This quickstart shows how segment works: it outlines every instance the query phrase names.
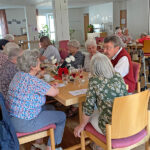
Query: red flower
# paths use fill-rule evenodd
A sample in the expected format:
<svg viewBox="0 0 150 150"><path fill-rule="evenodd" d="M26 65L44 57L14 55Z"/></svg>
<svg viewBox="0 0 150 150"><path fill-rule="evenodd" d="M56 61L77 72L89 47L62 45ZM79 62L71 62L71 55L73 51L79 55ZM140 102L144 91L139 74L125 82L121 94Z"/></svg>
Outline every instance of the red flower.
<svg viewBox="0 0 150 150"><path fill-rule="evenodd" d="M65 66L64 68L59 68L58 70L58 74L61 78L63 73L64 74L66 75L69 74L68 70Z"/></svg>

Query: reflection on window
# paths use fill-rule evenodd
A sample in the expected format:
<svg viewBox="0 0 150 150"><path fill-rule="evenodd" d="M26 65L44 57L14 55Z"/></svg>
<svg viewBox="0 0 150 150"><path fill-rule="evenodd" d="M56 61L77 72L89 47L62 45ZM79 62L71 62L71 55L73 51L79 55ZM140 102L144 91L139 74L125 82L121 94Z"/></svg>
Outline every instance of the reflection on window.
<svg viewBox="0 0 150 150"><path fill-rule="evenodd" d="M47 25L46 24L46 16L38 16L38 20L37 18L38 22L37 20L38 24L37 22L38 26L38 31L39 33L42 29L43 31L43 26Z"/></svg>

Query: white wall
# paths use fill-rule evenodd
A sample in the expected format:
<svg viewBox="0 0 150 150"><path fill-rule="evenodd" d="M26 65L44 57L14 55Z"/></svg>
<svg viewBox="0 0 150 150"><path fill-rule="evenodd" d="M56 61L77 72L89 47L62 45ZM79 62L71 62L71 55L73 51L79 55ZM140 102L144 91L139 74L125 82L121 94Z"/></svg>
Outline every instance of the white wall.
<svg viewBox="0 0 150 150"><path fill-rule="evenodd" d="M53 13L52 9L38 9L38 15L41 16L45 16L49 13Z"/></svg>
<svg viewBox="0 0 150 150"><path fill-rule="evenodd" d="M120 26L120 10L127 10L127 1L114 1L113 4L113 27L115 30L115 27ZM128 12L127 13L128 15ZM127 21L128 23L128 20Z"/></svg>
<svg viewBox="0 0 150 150"><path fill-rule="evenodd" d="M106 31L110 33L110 34L112 33L113 17L113 3L104 3L106 4L102 4L91 6L89 8L89 14L90 24L100 24L104 23L105 25L105 27Z"/></svg>
<svg viewBox="0 0 150 150"><path fill-rule="evenodd" d="M10 8L6 9L6 15L8 23L10 20L11 22L11 24L8 24L9 33L15 35L21 35L21 28L25 28L23 27L27 28L26 27L25 17L24 8ZM17 24L16 21L20 21L20 24Z"/></svg>
<svg viewBox="0 0 150 150"><path fill-rule="evenodd" d="M85 40L84 35L84 14L89 13L89 12L88 8L69 8L68 15L69 13L69 25L70 29L74 29L76 31L72 34L72 38L75 39L77 39L83 46L84 42L84 38Z"/></svg>
<svg viewBox="0 0 150 150"><path fill-rule="evenodd" d="M149 18L148 17L149 9L148 7L149 3L148 5L148 0L129 0L131 1L127 1L127 25L129 29L129 31L132 35L134 38L139 37L140 33L142 32L146 32L148 33Z"/></svg>

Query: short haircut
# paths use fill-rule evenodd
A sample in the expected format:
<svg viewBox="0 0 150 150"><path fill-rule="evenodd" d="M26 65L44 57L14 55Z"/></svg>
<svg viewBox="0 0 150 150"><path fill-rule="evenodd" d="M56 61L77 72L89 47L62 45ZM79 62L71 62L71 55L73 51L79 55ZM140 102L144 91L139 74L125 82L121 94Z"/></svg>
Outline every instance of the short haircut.
<svg viewBox="0 0 150 150"><path fill-rule="evenodd" d="M5 39L9 41L13 41L14 40L14 36L11 34L7 34L4 36L4 40Z"/></svg>
<svg viewBox="0 0 150 150"><path fill-rule="evenodd" d="M79 49L80 48L80 44L79 41L78 41L74 39L75 40L71 40L66 44L69 46L75 47L75 48Z"/></svg>
<svg viewBox="0 0 150 150"><path fill-rule="evenodd" d="M92 39L88 39L87 41L86 39L85 46L86 50L89 45L96 46L97 48L96 40Z"/></svg>
<svg viewBox="0 0 150 150"><path fill-rule="evenodd" d="M120 37L116 35L112 35L110 36L109 36L104 39L104 43L107 43L112 42L114 45L114 47L120 46L118 47L123 47L124 45Z"/></svg>
<svg viewBox="0 0 150 150"><path fill-rule="evenodd" d="M38 60L39 56L39 51L35 49L33 50L25 50L22 55L17 58L17 65L19 69L19 70L24 72L29 73L31 69L31 67L36 67L37 65Z"/></svg>
<svg viewBox="0 0 150 150"><path fill-rule="evenodd" d="M18 57L19 55L22 51L20 48L10 48L9 52L8 53L8 58L11 59L15 57Z"/></svg>

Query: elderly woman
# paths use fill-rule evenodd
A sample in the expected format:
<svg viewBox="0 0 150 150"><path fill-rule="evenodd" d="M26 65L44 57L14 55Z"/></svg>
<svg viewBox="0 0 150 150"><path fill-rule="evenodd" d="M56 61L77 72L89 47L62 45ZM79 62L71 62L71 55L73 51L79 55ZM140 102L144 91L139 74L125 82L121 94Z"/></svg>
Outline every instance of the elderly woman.
<svg viewBox="0 0 150 150"><path fill-rule="evenodd" d="M68 48L70 55L69 53L69 57L71 55L75 57L75 61L72 61L71 64L74 68L78 68L79 64L81 66L82 65L83 67L84 62L84 58L85 56L81 53L83 52L79 51L80 45L79 41L75 40L70 40L68 43Z"/></svg>
<svg viewBox="0 0 150 150"><path fill-rule="evenodd" d="M18 71L17 64L17 57L22 54L22 50L18 48L10 48L8 52L7 51L8 57L8 58L6 62L1 66L0 71L0 91L3 95L6 100L7 98L7 94L9 87L9 85L14 76Z"/></svg>
<svg viewBox="0 0 150 150"><path fill-rule="evenodd" d="M146 40L150 40L150 36L146 33L141 33L140 39L137 39L136 42L139 43L144 44L145 39Z"/></svg>
<svg viewBox="0 0 150 150"><path fill-rule="evenodd" d="M10 42L14 42L14 36L11 34L6 34L4 37L4 39L8 40Z"/></svg>
<svg viewBox="0 0 150 150"><path fill-rule="evenodd" d="M40 60L43 61L46 59L50 61L51 61L51 57L54 56L57 60L57 62L60 62L61 58L59 52L57 48L53 46L48 36L43 36L42 38L41 36L40 43L41 48L40 51L41 55Z"/></svg>
<svg viewBox="0 0 150 150"><path fill-rule="evenodd" d="M119 73L116 73L109 59L104 55L100 53L98 53L93 56L91 60L90 69L92 76L89 81L89 85L86 97L86 101L83 106L83 109L82 122L74 129L74 133L75 137L80 137L81 132L87 124L90 121L93 126L99 133L104 134L106 130L105 127L106 124L111 123L112 108L114 99L116 97L127 95L126 86L123 79ZM95 114L94 109L95 105L97 106L98 110Z"/></svg>
<svg viewBox="0 0 150 150"><path fill-rule="evenodd" d="M93 55L94 55L99 52L97 50L97 45L95 40L93 39L88 39L85 43L85 48L86 48L88 52L89 53L85 55L84 64L84 68L86 72L89 72L90 70L90 61Z"/></svg>
<svg viewBox="0 0 150 150"><path fill-rule="evenodd" d="M56 96L59 92L59 90L54 86L52 86L40 79L36 77L37 73L41 70L40 69L39 50L26 50L18 59L17 61L19 70L20 70L14 77L10 84L8 92L8 99L6 102L7 108L9 113L16 132L32 132L39 129L44 127L50 124L56 124L55 135L55 140L56 144L60 144L62 139L63 133L64 130L66 117L64 113L60 111L42 110L42 107L45 103L46 99L45 97L46 95L51 96ZM51 150L50 141L49 139L48 143L47 150Z"/></svg>

